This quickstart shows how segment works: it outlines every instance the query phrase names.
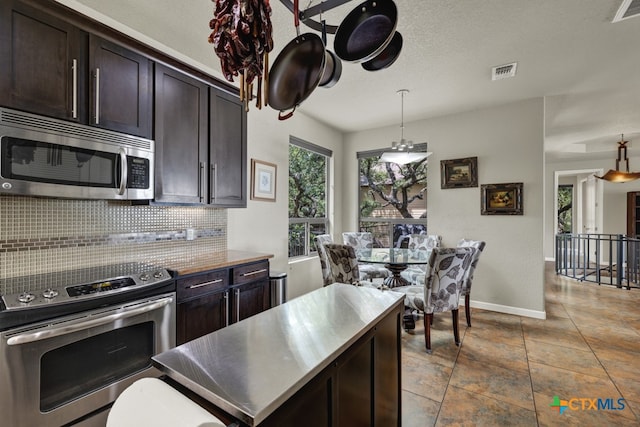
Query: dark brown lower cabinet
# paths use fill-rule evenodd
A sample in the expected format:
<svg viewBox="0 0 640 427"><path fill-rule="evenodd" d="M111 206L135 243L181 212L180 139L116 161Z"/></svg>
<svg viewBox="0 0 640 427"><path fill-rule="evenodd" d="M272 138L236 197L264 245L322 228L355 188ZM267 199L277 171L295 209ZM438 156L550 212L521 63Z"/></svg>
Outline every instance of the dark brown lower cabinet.
<svg viewBox="0 0 640 427"><path fill-rule="evenodd" d="M227 326L227 310L226 306L227 296L227 291L224 292L216 292L188 300L177 304L176 331L176 343L179 345Z"/></svg>
<svg viewBox="0 0 640 427"><path fill-rule="evenodd" d="M176 340L177 346L259 313L271 307L270 298L269 265L268 260L194 274L177 278L177 297Z"/></svg>
<svg viewBox="0 0 640 427"><path fill-rule="evenodd" d="M401 358L400 311L394 310L371 329L361 338L287 401L269 417L258 426L263 427L349 427L353 426L384 427L401 427L401 387L400 366Z"/></svg>

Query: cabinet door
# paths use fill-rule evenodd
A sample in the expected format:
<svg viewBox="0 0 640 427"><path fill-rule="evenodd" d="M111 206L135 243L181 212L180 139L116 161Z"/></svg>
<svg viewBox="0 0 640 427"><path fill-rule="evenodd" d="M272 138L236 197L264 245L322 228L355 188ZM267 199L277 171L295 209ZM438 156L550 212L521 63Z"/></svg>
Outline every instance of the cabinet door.
<svg viewBox="0 0 640 427"><path fill-rule="evenodd" d="M3 0L0 5L0 75L0 105L63 119L70 119L86 123L87 109L82 100L86 100L86 69L87 35L74 26L15 0Z"/></svg>
<svg viewBox="0 0 640 427"><path fill-rule="evenodd" d="M207 171L208 121L207 107L208 95L208 86L201 82L181 72L156 64L155 81L155 127L156 157L155 200L160 202L183 203L206 203L207 192L205 175Z"/></svg>
<svg viewBox="0 0 640 427"><path fill-rule="evenodd" d="M90 124L107 129L150 138L152 129L152 62L143 56L91 34L89 40L90 51L89 55L91 79Z"/></svg>
<svg viewBox="0 0 640 427"><path fill-rule="evenodd" d="M227 309L228 293L225 291L200 296L177 304L176 329L176 343L179 345L220 329L227 325Z"/></svg>
<svg viewBox="0 0 640 427"><path fill-rule="evenodd" d="M214 88L210 88L210 176L210 196L209 203L217 206L236 207L246 207L246 198L247 186L246 153L247 147L246 112L238 97Z"/></svg>
<svg viewBox="0 0 640 427"><path fill-rule="evenodd" d="M268 279L264 279L259 281L248 283L240 286L236 286L231 289L232 297L231 322L237 322L266 310L270 308L270 288Z"/></svg>

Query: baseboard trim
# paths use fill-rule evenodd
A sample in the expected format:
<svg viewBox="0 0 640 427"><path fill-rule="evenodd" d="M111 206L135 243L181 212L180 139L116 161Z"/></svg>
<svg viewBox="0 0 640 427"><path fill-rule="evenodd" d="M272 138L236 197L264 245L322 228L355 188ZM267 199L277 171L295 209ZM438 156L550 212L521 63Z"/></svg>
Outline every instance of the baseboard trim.
<svg viewBox="0 0 640 427"><path fill-rule="evenodd" d="M489 303L470 300L471 307L508 314L516 315L526 317L545 320L546 318L546 311L540 311L521 308Z"/></svg>

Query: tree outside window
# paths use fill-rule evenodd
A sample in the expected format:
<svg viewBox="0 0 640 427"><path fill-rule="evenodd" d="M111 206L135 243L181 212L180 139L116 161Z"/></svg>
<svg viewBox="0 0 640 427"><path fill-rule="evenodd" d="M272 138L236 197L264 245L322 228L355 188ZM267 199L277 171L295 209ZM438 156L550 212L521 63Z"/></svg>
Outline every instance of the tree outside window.
<svg viewBox="0 0 640 427"><path fill-rule="evenodd" d="M573 185L558 185L558 233L572 233L572 213L573 191Z"/></svg>
<svg viewBox="0 0 640 427"><path fill-rule="evenodd" d="M358 153L360 175L359 190L359 230L372 232L376 246L384 247L401 247L407 240L408 234L427 234L427 159L405 165L400 165L393 163L378 162L382 151ZM426 151L426 146L421 145L417 151Z"/></svg>
<svg viewBox="0 0 640 427"><path fill-rule="evenodd" d="M292 140L289 149L289 257L305 256L316 252L313 236L327 233L328 228L327 207L327 190L328 162L331 152L303 141Z"/></svg>

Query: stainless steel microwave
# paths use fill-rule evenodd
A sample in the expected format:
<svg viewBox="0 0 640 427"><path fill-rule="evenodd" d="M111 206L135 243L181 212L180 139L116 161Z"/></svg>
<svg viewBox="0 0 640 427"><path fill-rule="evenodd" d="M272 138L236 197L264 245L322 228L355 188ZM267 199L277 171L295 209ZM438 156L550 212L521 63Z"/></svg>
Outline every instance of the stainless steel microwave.
<svg viewBox="0 0 640 427"><path fill-rule="evenodd" d="M0 107L0 193L19 195L85 199L149 200L154 198L154 141L139 137Z"/></svg>

